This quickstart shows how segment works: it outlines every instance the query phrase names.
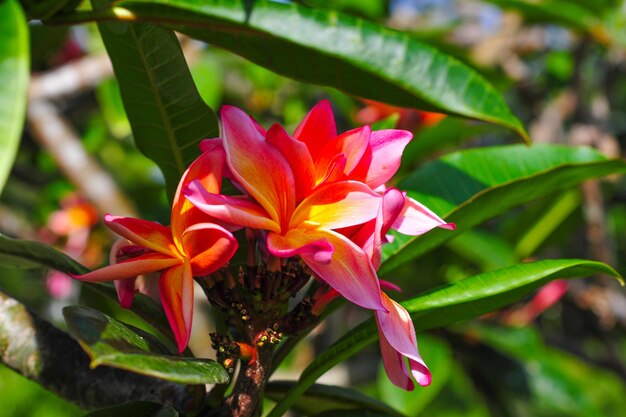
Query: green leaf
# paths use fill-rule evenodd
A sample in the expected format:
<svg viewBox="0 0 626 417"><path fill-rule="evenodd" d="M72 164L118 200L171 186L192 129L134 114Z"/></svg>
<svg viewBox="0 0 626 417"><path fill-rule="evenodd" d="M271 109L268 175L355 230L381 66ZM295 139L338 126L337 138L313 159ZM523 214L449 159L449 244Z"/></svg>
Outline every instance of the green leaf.
<svg viewBox="0 0 626 417"><path fill-rule="evenodd" d="M347 388L318 384L312 384L293 407L293 409L306 415L315 414L330 410L343 410L366 409L375 412L385 413L385 415L397 417L402 417L403 415L387 405L360 392ZM272 381L267 384L265 394L269 399L278 402L295 384L295 382L289 381Z"/></svg>
<svg viewBox="0 0 626 417"><path fill-rule="evenodd" d="M198 143L204 138L219 136L217 121L214 113L203 101L195 85L185 60L179 43L173 31L149 24L115 23L99 23L98 27L114 68L120 87L123 103L131 125L137 148L145 155L157 164L164 174L168 195L172 199L181 176L188 166L199 154Z"/></svg>
<svg viewBox="0 0 626 417"><path fill-rule="evenodd" d="M392 417L397 415L395 414L390 414L378 411L374 411L366 409L354 410L337 409L333 410L330 410L314 415L316 417Z"/></svg>
<svg viewBox="0 0 626 417"><path fill-rule="evenodd" d="M526 410L525 415L542 416L565 415L575 417L597 416L614 417L621 416L626 407L625 386L618 376L608 371L596 368L565 352L544 345L540 335L533 327L517 328L506 328L486 325L483 323L479 326L469 326L462 333L471 335L472 339L483 343L515 361L512 368L494 369L488 365L493 364L493 351L474 358L475 372L492 381L499 380L494 389L494 394L502 396L509 409ZM507 378L499 378L506 372ZM520 386L525 386L525 391L520 390Z"/></svg>
<svg viewBox="0 0 626 417"><path fill-rule="evenodd" d="M0 1L0 86L0 134L0 193L1 193L14 161L20 140L23 127L25 114L30 66L29 59L29 34L24 14L17 0Z"/></svg>
<svg viewBox="0 0 626 417"><path fill-rule="evenodd" d="M72 11L80 2L80 0L21 0L22 3L29 17L33 19L40 19L44 20L49 18L62 11Z"/></svg>
<svg viewBox="0 0 626 417"><path fill-rule="evenodd" d="M571 259L572 260L547 260L530 263L524 263L477 275L439 288L401 303L412 316L416 332L432 328L441 327L463 320L476 317L503 307L519 299L531 291L554 279L581 277L599 273L611 275L621 279L620 274L607 265L599 262ZM337 364L345 360L375 341L378 335L374 319L368 319L342 337L328 349L319 355L302 373L298 382L272 410L268 417L278 417L288 410L302 394L323 374Z"/></svg>
<svg viewBox="0 0 626 417"><path fill-rule="evenodd" d="M622 160L607 160L603 155L591 148L550 145L526 147L522 145L472 149L454 153L427 164L399 184L399 188L407 191L410 196L457 225L456 232L440 229L436 229L422 236L414 237L394 233L395 240L383 247L384 262L380 270L380 275L385 275L400 265L433 249L447 240L509 210L514 207L560 190L572 187L588 179L626 171L626 163Z"/></svg>
<svg viewBox="0 0 626 417"><path fill-rule="evenodd" d="M89 412L82 417L109 417L113 416L118 417L178 417L179 415L175 409L169 406L146 401L140 401L116 406L109 407Z"/></svg>
<svg viewBox="0 0 626 417"><path fill-rule="evenodd" d="M67 255L46 244L35 241L13 239L0 234L0 253L18 258L27 261L32 261L63 272L67 272L75 274L83 274L89 272L89 269L85 267Z"/></svg>
<svg viewBox="0 0 626 417"><path fill-rule="evenodd" d="M451 239L446 243L446 247L467 260L479 266L482 271L488 271L508 266L518 262L520 260L510 243L497 234L475 229L465 232Z"/></svg>
<svg viewBox="0 0 626 417"><path fill-rule="evenodd" d="M212 360L179 357L162 355L163 348L155 344L153 339L138 334L126 325L96 310L83 306L71 306L63 309L64 316L70 331L89 355L91 359L91 367L106 365L183 384L220 384L229 382L228 373L220 364Z"/></svg>
<svg viewBox="0 0 626 417"><path fill-rule="evenodd" d="M296 4L259 0L251 2L244 0L129 0L115 3L117 7L128 9L137 19L170 24L172 28L240 55L275 72L305 82L334 87L347 93L404 107L415 107L468 117L501 125L515 131L527 140L527 135L520 121L513 115L500 93L484 78L465 64L406 34L357 18L332 11L310 9Z"/></svg>

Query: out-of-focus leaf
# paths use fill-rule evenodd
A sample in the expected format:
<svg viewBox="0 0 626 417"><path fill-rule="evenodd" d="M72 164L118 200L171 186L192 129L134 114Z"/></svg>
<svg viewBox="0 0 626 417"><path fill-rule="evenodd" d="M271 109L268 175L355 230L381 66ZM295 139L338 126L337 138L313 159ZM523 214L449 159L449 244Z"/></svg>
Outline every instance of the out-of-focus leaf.
<svg viewBox="0 0 626 417"><path fill-rule="evenodd" d="M222 68L214 57L204 52L192 65L190 69L193 79L202 98L210 108L218 108L222 99L223 79L223 72Z"/></svg>
<svg viewBox="0 0 626 417"><path fill-rule="evenodd" d="M172 200L179 180L186 168L200 154L197 145L203 138L219 136L217 120L212 110L205 104L197 90L183 55L180 45L173 32L155 25L113 22L115 23L99 23L98 27L114 68L120 87L123 102L130 122L137 147L140 151L157 164L164 174L168 195ZM109 1L101 0L95 4L106 5Z"/></svg>
<svg viewBox="0 0 626 417"><path fill-rule="evenodd" d="M393 417L397 414L390 414L382 412L365 409L347 410L340 408L341 409L328 410L318 414L314 414L315 417Z"/></svg>
<svg viewBox="0 0 626 417"><path fill-rule="evenodd" d="M399 184L399 188L406 190L409 195L449 221L457 224L457 232L435 229L422 236L414 237L394 233L394 241L383 247L384 262L379 273L385 275L402 264L431 250L461 232L467 230L503 213L516 206L555 192L572 187L587 179L600 177L609 174L626 172L626 162L622 160L608 160L601 154L591 148L553 145L526 147L522 145L473 149L454 153L427 164Z"/></svg>
<svg viewBox="0 0 626 417"><path fill-rule="evenodd" d="M28 29L24 14L17 0L0 1L0 86L0 144L0 194L6 181L14 161L20 140L24 122L29 74L29 38Z"/></svg>
<svg viewBox="0 0 626 417"><path fill-rule="evenodd" d="M542 417L561 415L576 417L596 416L611 417L620 417L626 408L625 385L616 375L604 370L597 369L562 351L545 346L536 330L532 328L507 328L482 325L466 328L462 333L469 334L475 340L479 340L497 351L521 364L521 368L503 370L477 364L477 372L482 372L486 378L498 379L494 390L504 396L502 398L517 410L521 408L527 410L527 415ZM507 377L499 378L505 370ZM483 358L491 362L493 358Z"/></svg>
<svg viewBox="0 0 626 417"><path fill-rule="evenodd" d="M379 398L383 399L385 402L407 416L417 416L428 406L441 391L448 382L451 374L454 361L452 355L452 351L449 345L441 340L425 335L421 335L419 339L420 352L422 356L433 376L431 385L426 389L417 389L413 391L407 391L395 386L389 379L382 365L379 368L377 383Z"/></svg>
<svg viewBox="0 0 626 417"><path fill-rule="evenodd" d="M345 410L366 409L375 412L380 412L390 416L401 417L404 415L397 412L386 404L366 395L362 393L348 388L318 384L313 384L302 396L294 406L294 410L308 415L315 414L330 410ZM294 386L295 382L289 381L274 381L267 384L265 395L270 399L277 402Z"/></svg>
<svg viewBox="0 0 626 417"><path fill-rule="evenodd" d="M96 310L83 306L71 306L64 308L63 313L70 331L89 355L91 359L91 367L106 365L183 384L217 384L227 383L229 379L228 373L220 364L212 360L179 357L163 355L162 347L155 345L154 341L138 334L126 325Z"/></svg>
<svg viewBox="0 0 626 417"><path fill-rule="evenodd" d="M139 19L169 24L176 30L238 54L277 73L306 82L334 87L350 94L404 107L414 107L464 116L501 125L513 130L527 140L527 135L520 121L513 115L500 93L478 73L459 61L405 34L354 17L331 11L309 9L296 4L259 0L251 2L242 0L204 1L174 0L129 0L115 3L117 7L125 8Z"/></svg>
<svg viewBox="0 0 626 417"><path fill-rule="evenodd" d="M497 234L484 231L474 230L469 230L450 240L446 243L446 247L450 249L467 260L476 264L484 271L488 271L511 265L519 261L519 259L510 243L503 239Z"/></svg>
<svg viewBox="0 0 626 417"><path fill-rule="evenodd" d="M70 11L80 3L80 0L21 0L21 1L30 19L40 19L44 20L49 18L61 11Z"/></svg>
<svg viewBox="0 0 626 417"><path fill-rule="evenodd" d="M151 402L142 401L125 404L92 411L84 415L83 417L155 417L179 417L178 413L174 408Z"/></svg>
<svg viewBox="0 0 626 417"><path fill-rule="evenodd" d="M401 303L412 316L416 332L443 326L474 317L496 310L517 300L531 291L554 279L580 277L601 273L621 278L618 272L603 263L583 260L567 259L563 260L549 260L520 264L481 274L450 284ZM315 359L302 373L297 383L274 408L268 417L278 417L288 410L309 386L329 369L348 358L376 340L378 335L374 319L369 319L344 335L328 349L319 355Z"/></svg>
<svg viewBox="0 0 626 417"><path fill-rule="evenodd" d="M96 90L96 94L101 112L106 123L113 135L118 138L123 138L131 133L131 129L128 118L125 111L120 92L118 83L113 79L109 79L99 84Z"/></svg>

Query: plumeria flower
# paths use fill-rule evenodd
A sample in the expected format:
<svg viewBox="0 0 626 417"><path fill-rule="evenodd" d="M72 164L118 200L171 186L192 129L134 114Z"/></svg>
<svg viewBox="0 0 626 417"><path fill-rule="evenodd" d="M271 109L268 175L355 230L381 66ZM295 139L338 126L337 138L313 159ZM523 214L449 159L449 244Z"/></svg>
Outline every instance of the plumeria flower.
<svg viewBox="0 0 626 417"><path fill-rule="evenodd" d="M281 258L300 256L316 275L353 303L369 309L384 310L377 276L367 254L356 244L336 230L365 223L376 218L382 197L363 182L348 180L323 182L336 174L334 161L330 162L328 172L317 175L313 169L313 159L304 143L289 136L278 124L266 132L241 110L233 107L224 107L221 112L223 129L223 144L230 174L248 195L232 197L213 192L195 180L191 182L185 194L196 207L213 217L228 223L267 231L267 247L271 255Z"/></svg>
<svg viewBox="0 0 626 417"><path fill-rule="evenodd" d="M227 263L237 249L237 241L230 232L197 209L180 194L192 178L200 182L203 187L214 192L220 192L225 153L219 148L209 153L205 153L190 165L180 181L173 203L170 228L154 222L134 218L105 215L105 224L113 231L127 240L127 244L115 244L113 256L118 262L98 270L74 277L82 281L94 282L115 281L121 305L126 308L130 307L135 291L148 291L145 280L136 278L141 275L159 271L158 288L160 299L175 337L180 353L187 347L191 331L194 295L193 277L211 274Z"/></svg>

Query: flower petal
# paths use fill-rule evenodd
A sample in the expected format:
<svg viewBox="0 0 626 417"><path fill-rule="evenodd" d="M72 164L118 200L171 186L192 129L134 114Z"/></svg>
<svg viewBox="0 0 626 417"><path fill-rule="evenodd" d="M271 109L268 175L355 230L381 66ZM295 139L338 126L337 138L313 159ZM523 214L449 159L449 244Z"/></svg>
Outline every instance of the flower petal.
<svg viewBox="0 0 626 417"><path fill-rule="evenodd" d="M396 172L400 166L401 158L404 149L413 137L412 133L404 130L389 129L371 132L369 146L356 168L352 172L350 177L356 180L360 180L366 182L373 190L388 181Z"/></svg>
<svg viewBox="0 0 626 417"><path fill-rule="evenodd" d="M280 227L260 205L243 198L234 197L210 193L198 182L192 181L183 193L190 202L200 210L218 219L231 224L260 229L279 231Z"/></svg>
<svg viewBox="0 0 626 417"><path fill-rule="evenodd" d="M177 251L169 228L158 223L145 220L127 217L115 216L107 214L104 218L105 224L113 231L119 235L136 244L163 254L172 256L176 256Z"/></svg>
<svg viewBox="0 0 626 417"><path fill-rule="evenodd" d="M297 250L308 245L319 244L325 240L334 248L330 262L326 262L325 256L320 256L317 252L305 250L300 252L300 256L316 275L335 289L344 297L350 301L364 308L377 310L384 309L382 305L378 279L367 254L347 238L331 231L317 229L298 232L289 231L284 237L273 233L271 238L268 237L268 246L272 245L274 250L278 251L292 249Z"/></svg>
<svg viewBox="0 0 626 417"><path fill-rule="evenodd" d="M193 296L194 292L192 271L188 260L185 259L184 264L176 267L170 268L163 272L159 279L159 288L162 304L170 325L175 336L178 348L180 353L185 349L188 343L191 331L193 311Z"/></svg>
<svg viewBox="0 0 626 417"><path fill-rule="evenodd" d="M328 100L323 100L313 107L294 132L293 137L305 143L314 161L317 160L323 148L330 142L336 138L337 134L334 115L332 109Z"/></svg>
<svg viewBox="0 0 626 417"><path fill-rule="evenodd" d="M124 279L114 281L115 287L118 295L118 299L121 307L127 309L132 306L132 302L134 298L135 292L135 285L136 277L132 278Z"/></svg>
<svg viewBox="0 0 626 417"><path fill-rule="evenodd" d="M410 197L405 197L405 203L402 211L392 225L393 229L405 235L415 236L423 234L436 227L439 227L451 230L455 230L456 226L454 223L447 223L425 206Z"/></svg>
<svg viewBox="0 0 626 417"><path fill-rule="evenodd" d="M299 201L309 194L315 185L313 161L305 144L289 136L285 130L279 124L274 124L267 133L266 140L280 151L289 164L294 175L296 195L296 200Z"/></svg>
<svg viewBox="0 0 626 417"><path fill-rule="evenodd" d="M381 347L385 364L390 379L395 384L405 389L410 389L411 384L406 381L401 382L399 373L396 367L397 359L392 358L394 349L398 354L408 358L412 375L421 386L426 386L430 384L432 377L430 372L418 352L416 337L414 328L409 314L404 308L394 301L389 298L386 294L381 293L383 305L389 312L379 311L375 312L381 343ZM389 343L386 347L384 342ZM388 364L391 368L387 368Z"/></svg>
<svg viewBox="0 0 626 417"><path fill-rule="evenodd" d="M257 129L249 116L239 109L229 106L224 106L221 112L223 125L224 146L227 154L227 161L235 178L241 183L248 192L269 214L272 220L280 224L288 219L295 207L295 183L293 174L287 161L275 147L268 143Z"/></svg>
<svg viewBox="0 0 626 417"><path fill-rule="evenodd" d="M318 240L312 241L306 231L299 229L293 229L288 231L284 236L277 233L269 233L267 239L267 246L270 253L275 256L280 257L291 257L306 254L310 256L316 262L328 264L331 260L334 248L325 236Z"/></svg>
<svg viewBox="0 0 626 417"><path fill-rule="evenodd" d="M103 282L124 279L134 278L140 275L151 272L156 272L173 266L182 263L181 259L157 253L149 253L140 256L81 275L71 275L77 280L89 282Z"/></svg>
<svg viewBox="0 0 626 417"><path fill-rule="evenodd" d="M372 132L370 126L365 126L348 131L342 134L330 142L322 149L320 154L315 162L316 170L316 177L318 178L326 172L329 165L338 154L343 154L346 159L344 169L344 173L349 174L358 164L368 147L370 136Z"/></svg>
<svg viewBox="0 0 626 417"><path fill-rule="evenodd" d="M344 181L325 185L317 189L297 207L290 221L290 228L295 228L306 222L317 224L326 229L334 229L347 227L366 222L376 217L381 203L381 196L374 192L364 184L354 181Z"/></svg>
<svg viewBox="0 0 626 417"><path fill-rule="evenodd" d="M199 276L211 274L227 263L234 254L237 249L238 244L236 239L230 232L219 226L212 223L199 223L188 228L184 233L182 237L182 241L185 252L190 259L191 267L194 276Z"/></svg>

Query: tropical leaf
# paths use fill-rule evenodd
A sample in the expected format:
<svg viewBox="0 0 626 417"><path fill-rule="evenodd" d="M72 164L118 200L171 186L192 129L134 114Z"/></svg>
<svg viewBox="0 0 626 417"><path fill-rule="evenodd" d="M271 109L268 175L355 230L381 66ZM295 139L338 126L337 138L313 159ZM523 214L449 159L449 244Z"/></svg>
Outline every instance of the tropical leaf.
<svg viewBox="0 0 626 417"><path fill-rule="evenodd" d="M615 270L603 263L583 260L548 260L520 264L481 274L450 284L409 300L402 303L413 319L416 331L445 326L463 320L476 317L503 307L519 299L533 290L554 279L581 277L601 273L621 278ZM268 417L277 417L283 415L308 388L323 374L337 364L345 360L377 340L377 331L374 319L369 319L346 334L314 360L302 373L298 381L269 414Z"/></svg>
<svg viewBox="0 0 626 417"><path fill-rule="evenodd" d="M0 3L0 83L1 87L0 92L0 150L0 194L10 172L19 145L25 114L30 66L29 53L29 33L24 14L17 0L8 0Z"/></svg>

